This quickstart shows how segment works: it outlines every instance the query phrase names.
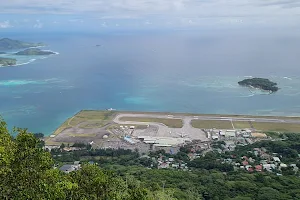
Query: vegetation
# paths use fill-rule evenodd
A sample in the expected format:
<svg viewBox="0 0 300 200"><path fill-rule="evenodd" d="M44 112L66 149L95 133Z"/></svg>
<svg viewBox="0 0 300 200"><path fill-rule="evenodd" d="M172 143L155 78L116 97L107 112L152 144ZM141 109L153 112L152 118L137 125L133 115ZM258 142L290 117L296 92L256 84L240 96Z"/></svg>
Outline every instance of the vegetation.
<svg viewBox="0 0 300 200"><path fill-rule="evenodd" d="M25 50L21 51L20 51L14 54L17 55L51 55L56 53L49 51L44 51L40 49L36 48L32 48L28 49Z"/></svg>
<svg viewBox="0 0 300 200"><path fill-rule="evenodd" d="M109 111L97 111L87 110L83 110L74 115L73 117L66 120L66 121L52 134L57 135L67 128L70 128L79 125L81 129L82 128L99 128L104 126L110 123L112 119L115 114L115 112Z"/></svg>
<svg viewBox="0 0 300 200"><path fill-rule="evenodd" d="M258 130L265 131L270 131L285 132L300 132L300 124L293 123L295 124L289 123L274 123L256 122L252 122L253 127Z"/></svg>
<svg viewBox="0 0 300 200"><path fill-rule="evenodd" d="M300 135L296 133L289 133L287 134L280 134L279 133L278 138L282 138L280 139L275 141L265 140L258 142L255 143L251 145L243 146L237 146L237 147L234 153L235 154L239 156L247 155L250 150L254 148L262 148L260 147L266 148L269 154L271 154L275 153L277 157L281 157L281 161L284 163L289 164L291 163L296 164L300 166L300 156L299 158L300 150ZM250 156L255 158L255 156L251 154Z"/></svg>
<svg viewBox="0 0 300 200"><path fill-rule="evenodd" d="M214 128L219 129L231 129L233 128L231 122L228 120L192 120L192 122L191 123L194 128L206 129L210 129Z"/></svg>
<svg viewBox="0 0 300 200"><path fill-rule="evenodd" d="M252 87L268 91L275 92L279 90L278 86L277 88L277 83L273 82L268 79L262 78L254 78L250 79L245 79L237 83L242 86Z"/></svg>
<svg viewBox="0 0 300 200"><path fill-rule="evenodd" d="M19 49L32 47L43 46L43 44L41 43L29 43L16 40L12 40L8 38L3 38L1 39L0 40L0 50L6 50Z"/></svg>
<svg viewBox="0 0 300 200"><path fill-rule="evenodd" d="M181 128L183 127L183 123L181 119L175 119L157 118L152 118L134 117L121 117L120 119L121 121L134 122L152 122L161 123L171 128Z"/></svg>
<svg viewBox="0 0 300 200"><path fill-rule="evenodd" d="M16 59L8 58L0 58L0 66L11 66L16 65L17 60Z"/></svg>
<svg viewBox="0 0 300 200"><path fill-rule="evenodd" d="M132 178L126 178L126 181L121 177L110 171L102 169L95 165L83 165L81 170L66 174L52 167L54 163L50 153L43 151L39 146L40 141L25 130L21 129L15 129L17 134L16 138L12 138L6 126L5 122L1 121L0 126L0 199L16 199L20 200L25 199L97 199L103 200L110 199L117 199L121 200L126 199L130 200L151 199L162 199L160 198L155 198L157 194L151 192L143 187L141 183Z"/></svg>
<svg viewBox="0 0 300 200"><path fill-rule="evenodd" d="M5 122L0 121L0 199L104 199L120 199L141 200L146 199L171 200L176 199L185 200L215 200L219 199L230 200L252 199L257 200L271 200L300 199L300 179L289 167L282 171L283 176L278 176L274 173L262 172L248 173L243 170L234 170L230 164L222 163L222 159L229 157L233 154L238 158L244 155L254 157L250 150L256 147L265 147L270 154L276 152L284 163L296 163L299 167L300 139L300 134L278 134L282 140L272 141L263 141L246 146L237 146L236 151L223 154L209 152L193 160L188 160L188 154L191 150L189 146L180 148L180 152L175 155L170 155L163 150L156 152L152 152L149 156L142 156L136 151L120 149L116 150L110 149L92 149L90 145L75 143L73 146L83 150L67 152L62 150L68 144L62 144L60 149L53 150L49 153L41 149L41 133L31 134L22 129L15 129L17 136L13 138L7 128ZM191 169L187 171L181 170L162 170L156 169L155 158L161 157L165 158L172 157L176 160L186 162ZM82 169L66 174L53 167L67 163L71 163L76 160L80 160L82 164ZM224 143L220 142L213 145L221 145ZM96 164L85 164L91 161Z"/></svg>
<svg viewBox="0 0 300 200"><path fill-rule="evenodd" d="M138 152L134 151L120 149L118 150L109 149L85 150L69 152L52 151L56 162L63 162L63 160L72 158L69 162L80 160L84 162L92 161L98 164L101 168L112 171L122 177L132 177L139 180L145 187L153 193L165 194L174 199L205 199L209 200L218 199L223 199L227 200L234 199L251 199L258 200L265 199L269 200L300 199L300 190L298 186L300 183L299 177L295 175L295 172L288 168L282 170L283 176L278 176L274 173L262 172L249 173L244 170L234 170L233 166L222 162L223 158L230 158L233 154L237 159L245 155L257 159L251 152L252 149L258 147L265 147L269 154L276 152L283 162L288 163L295 163L300 167L298 155L300 152L300 134L280 134L279 137L286 140L280 141L264 141L245 146L238 146L235 152L230 152L227 154L219 154L214 152L210 152L195 159L190 161L187 156L191 149L189 146L180 148L180 152L175 155L171 155L162 150L150 153L149 157L139 156ZM187 171L173 169L169 170L156 169L155 161L153 161L153 157L157 158L160 157L164 158L173 157L175 160L187 162L191 170ZM215 142L217 146L224 144L224 142Z"/></svg>

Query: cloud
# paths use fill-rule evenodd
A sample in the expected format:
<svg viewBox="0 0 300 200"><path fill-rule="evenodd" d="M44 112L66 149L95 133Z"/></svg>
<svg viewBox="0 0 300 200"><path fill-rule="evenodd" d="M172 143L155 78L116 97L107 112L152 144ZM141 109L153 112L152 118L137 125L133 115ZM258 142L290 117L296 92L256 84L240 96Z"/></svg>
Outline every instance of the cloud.
<svg viewBox="0 0 300 200"><path fill-rule="evenodd" d="M299 9L298 8L300 4L299 0L250 0L188 0L114 0L110 1L104 0L54 0L15 0L11 1L5 1L1 2L0 13L45 13L66 14L83 13L103 15L103 16L108 15L112 16L121 14L125 16L131 14L136 15L149 14L172 15L176 14L189 15L249 15L255 14L268 15L274 15L286 13L282 7L288 7L295 10L299 13Z"/></svg>
<svg viewBox="0 0 300 200"><path fill-rule="evenodd" d="M2 21L4 22L0 22L0 28L9 28L13 27L10 22L11 21Z"/></svg>
<svg viewBox="0 0 300 200"><path fill-rule="evenodd" d="M188 25L198 25L205 22L206 23L212 19L216 22L227 24L256 23L265 23L286 24L290 23L295 25L300 23L300 0L108 0L54 0L9 0L1 2L0 13L10 13L14 14L18 13L29 14L56 14L64 15L69 14L81 16L89 16L95 19L103 19L107 20L120 19L137 19L150 20L155 24L153 19L161 19L160 23L166 23L171 24L182 23ZM106 27L106 24L101 25ZM183 21L180 19L187 19Z"/></svg>

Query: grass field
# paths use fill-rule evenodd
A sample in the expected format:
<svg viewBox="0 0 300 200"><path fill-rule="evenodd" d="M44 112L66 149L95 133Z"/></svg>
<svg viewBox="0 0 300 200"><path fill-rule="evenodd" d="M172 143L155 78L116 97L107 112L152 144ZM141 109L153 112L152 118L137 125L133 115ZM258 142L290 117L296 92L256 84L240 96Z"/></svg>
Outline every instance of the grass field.
<svg viewBox="0 0 300 200"><path fill-rule="evenodd" d="M247 121L233 121L234 128L236 129L240 129L251 128L251 126L249 122Z"/></svg>
<svg viewBox="0 0 300 200"><path fill-rule="evenodd" d="M281 123L262 123L254 122L252 123L255 129L263 131L267 131L284 132L295 132L300 133L300 124Z"/></svg>
<svg viewBox="0 0 300 200"><path fill-rule="evenodd" d="M79 128L87 129L90 128L98 128L102 127L108 123L112 120L115 114L115 112L109 111L95 111L83 110L78 113L71 118L67 119L53 134L56 135L60 133L64 130L75 126L79 126Z"/></svg>
<svg viewBox="0 0 300 200"><path fill-rule="evenodd" d="M192 120L191 123L194 128L206 129L210 129L214 128L219 129L231 129L233 128L231 122L226 120Z"/></svg>
<svg viewBox="0 0 300 200"><path fill-rule="evenodd" d="M279 132L295 132L300 133L300 124L282 123L259 122L258 122L252 122L253 128L259 131L266 132L270 131ZM230 121L220 120L192 120L192 126L195 128L209 129L213 128L220 129L231 129L233 128ZM251 126L249 122L245 121L233 121L234 128L236 129L240 129L251 128Z"/></svg>
<svg viewBox="0 0 300 200"><path fill-rule="evenodd" d="M165 124L167 126L171 128L181 128L183 127L183 123L181 119L173 119L157 118L150 118L134 117L121 117L120 120L122 121L126 121L145 122L153 122Z"/></svg>

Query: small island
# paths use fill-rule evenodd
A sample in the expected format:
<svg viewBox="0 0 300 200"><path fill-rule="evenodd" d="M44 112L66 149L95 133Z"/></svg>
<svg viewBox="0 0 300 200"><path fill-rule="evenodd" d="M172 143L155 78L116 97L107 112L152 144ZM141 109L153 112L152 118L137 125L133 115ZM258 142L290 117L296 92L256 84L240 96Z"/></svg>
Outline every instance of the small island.
<svg viewBox="0 0 300 200"><path fill-rule="evenodd" d="M23 42L18 40L14 40L7 38L3 38L1 39L0 40L0 50L4 51L8 50L17 49L29 48L31 47L46 46L42 43L33 43Z"/></svg>
<svg viewBox="0 0 300 200"><path fill-rule="evenodd" d="M16 65L17 60L16 59L8 58L0 58L0 66L11 66Z"/></svg>
<svg viewBox="0 0 300 200"><path fill-rule="evenodd" d="M28 49L25 50L21 51L20 51L14 54L17 55L50 55L55 54L54 52L42 50L37 48L32 48Z"/></svg>
<svg viewBox="0 0 300 200"><path fill-rule="evenodd" d="M271 93L277 92L280 89L277 87L277 83L273 82L268 79L262 78L253 78L251 79L245 79L237 83L240 84L238 85L249 87L255 88L263 90L268 91Z"/></svg>
<svg viewBox="0 0 300 200"><path fill-rule="evenodd" d="M0 54L6 54L6 52L0 52Z"/></svg>

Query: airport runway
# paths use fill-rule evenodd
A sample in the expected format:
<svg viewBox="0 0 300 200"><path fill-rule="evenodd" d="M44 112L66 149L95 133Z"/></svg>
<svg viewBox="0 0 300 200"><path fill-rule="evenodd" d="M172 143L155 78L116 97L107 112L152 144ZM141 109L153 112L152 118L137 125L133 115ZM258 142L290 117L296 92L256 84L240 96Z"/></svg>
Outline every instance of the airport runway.
<svg viewBox="0 0 300 200"><path fill-rule="evenodd" d="M237 121L241 121L267 123L285 123L300 124L300 120L294 119L271 118L256 117L250 118L252 117L230 117L208 116L192 116L180 115L152 114L153 113L145 114L121 113L115 117L114 122L120 124L136 124L156 126L158 129L156 137L186 137L194 140L197 139L204 141L207 141L206 134L200 129L192 127L191 122L193 120L216 120ZM183 120L183 128L170 128L163 124L154 122L145 122L123 121L119 119L123 117L129 117L152 118L176 119Z"/></svg>

